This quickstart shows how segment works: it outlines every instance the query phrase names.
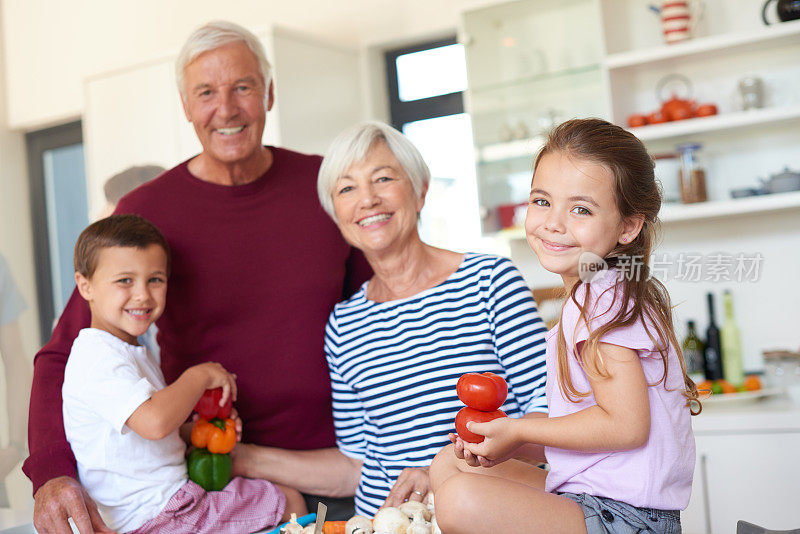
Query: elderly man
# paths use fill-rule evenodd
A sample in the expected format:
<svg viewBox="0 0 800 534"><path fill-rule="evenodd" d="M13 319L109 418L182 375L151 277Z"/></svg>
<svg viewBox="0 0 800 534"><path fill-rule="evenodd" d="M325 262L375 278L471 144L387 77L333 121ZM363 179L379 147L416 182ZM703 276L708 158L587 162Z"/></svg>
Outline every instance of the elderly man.
<svg viewBox="0 0 800 534"><path fill-rule="evenodd" d="M269 471L273 481L310 493L338 496L352 495L357 480L343 488L303 486L303 472L342 469L340 455L335 451L329 376L322 349L324 326L332 306L366 279L370 272L362 257L343 241L337 228L320 207L315 182L321 158L260 144L267 114L274 101L270 68L260 42L246 29L227 22L213 22L193 32L177 60L177 78L184 110L202 145L204 151L127 195L118 203L117 213L138 213L158 225L172 247L173 261L166 309L158 323L162 366L167 382L172 382L190 365L214 360L239 377L238 411L244 423L242 440L261 446L278 465ZM73 339L89 322L89 309L74 293L48 344L37 354L31 399L29 441L31 454L23 468L33 482L35 502L34 523L39 532L66 532L66 518L72 516L82 534L107 530L94 504L77 481L75 461L64 434L61 405L61 387L65 365ZM247 475L248 462L239 458L233 469Z"/></svg>

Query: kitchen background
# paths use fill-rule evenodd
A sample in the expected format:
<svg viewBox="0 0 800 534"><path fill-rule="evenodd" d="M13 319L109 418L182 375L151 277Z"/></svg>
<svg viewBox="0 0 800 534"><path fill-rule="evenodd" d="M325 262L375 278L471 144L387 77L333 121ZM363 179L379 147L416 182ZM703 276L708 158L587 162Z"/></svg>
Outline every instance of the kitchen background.
<svg viewBox="0 0 800 534"><path fill-rule="evenodd" d="M745 370L762 371L764 350L800 348L800 193L791 176L767 181L786 167L800 173L800 21L778 22L774 0L763 23L761 0L710 0L690 2L691 39L666 46L657 0L525 0L502 2L487 0L247 1L227 2L224 8L210 0L122 3L98 0L0 1L0 248L29 306L20 322L26 354L33 358L70 289L71 225L80 229L104 209L103 181L130 165L155 163L168 168L198 152L199 143L183 117L174 83L173 59L190 30L215 17L249 26L264 42L276 72L276 106L268 118L265 141L321 154L335 133L356 120L375 118L400 124L425 155L435 175L423 218L423 234L433 243L457 249L489 251L511 256L535 290L559 285L560 280L540 268L517 225L530 180L531 160L547 127L574 116L598 115L622 125L652 123L632 129L655 155L665 194L663 237L656 254L657 274L665 281L673 299L679 338L684 338L686 321L693 318L702 332L708 323L705 296L710 291L717 297L716 323L722 323L722 291L730 288L741 335ZM708 427L708 450L721 447L740 474L774 487L786 460L798 471L800 464L788 451L800 447L800 425L796 411L788 424L780 415L741 414ZM743 487L739 478L714 480L731 495L695 492L687 532L714 531L741 507ZM681 203L679 144L697 143L694 178L703 172L707 202ZM31 507L29 482L17 471L7 481L12 507ZM772 528L800 527L800 514L768 511L763 516L798 519ZM773 502L771 491L745 498L759 510ZM436 87L437 53L447 67L443 88ZM736 434L741 450L715 438L727 432ZM709 477L732 475L709 459ZM0 410L0 443L7 442L5 410ZM709 116L664 123L670 112L682 119L691 112ZM702 196L702 187L682 193L684 202Z"/></svg>

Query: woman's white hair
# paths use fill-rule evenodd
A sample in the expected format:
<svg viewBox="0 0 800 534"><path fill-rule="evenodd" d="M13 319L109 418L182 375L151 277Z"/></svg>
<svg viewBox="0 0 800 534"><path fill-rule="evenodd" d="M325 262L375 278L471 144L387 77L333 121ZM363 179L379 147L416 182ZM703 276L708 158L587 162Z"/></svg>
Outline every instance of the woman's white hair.
<svg viewBox="0 0 800 534"><path fill-rule="evenodd" d="M240 42L244 43L255 56L265 88L265 95L268 94L272 75L271 66L266 56L263 46L256 36L245 28L237 24L221 20L216 20L208 23L196 29L189 37L183 46L177 58L175 69L177 85L182 97L186 99L186 90L184 76L186 67L200 55L206 52L214 50L229 44Z"/></svg>
<svg viewBox="0 0 800 534"><path fill-rule="evenodd" d="M394 155L411 181L415 193L419 198L423 193L430 180L430 171L418 150L403 134L387 124L376 121L367 121L352 126L343 131L335 138L322 162L318 176L317 189L320 202L324 210L336 221L333 204L333 195L337 182L352 165L364 161L375 142L383 142Z"/></svg>

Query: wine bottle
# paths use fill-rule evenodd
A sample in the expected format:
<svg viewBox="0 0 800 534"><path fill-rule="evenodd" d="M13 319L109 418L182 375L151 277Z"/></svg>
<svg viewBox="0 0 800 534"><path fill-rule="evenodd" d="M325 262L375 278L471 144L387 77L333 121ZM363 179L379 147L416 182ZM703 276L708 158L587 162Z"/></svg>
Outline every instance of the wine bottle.
<svg viewBox="0 0 800 534"><path fill-rule="evenodd" d="M696 383L700 383L704 377L704 344L697 334L694 320L688 321L688 333L682 345L683 355L688 376Z"/></svg>
<svg viewBox="0 0 800 534"><path fill-rule="evenodd" d="M708 292L707 296L709 316L709 324L706 330L706 338L704 354L704 370L706 379L711 380L715 380L723 378L723 366L721 354L721 348L720 333L718 328L715 324L713 294Z"/></svg>
<svg viewBox="0 0 800 534"><path fill-rule="evenodd" d="M723 294L723 300L725 311L725 319L721 331L721 341L724 376L726 380L736 386L741 385L744 379L743 368L743 362L740 332L734 317L731 291L727 290Z"/></svg>

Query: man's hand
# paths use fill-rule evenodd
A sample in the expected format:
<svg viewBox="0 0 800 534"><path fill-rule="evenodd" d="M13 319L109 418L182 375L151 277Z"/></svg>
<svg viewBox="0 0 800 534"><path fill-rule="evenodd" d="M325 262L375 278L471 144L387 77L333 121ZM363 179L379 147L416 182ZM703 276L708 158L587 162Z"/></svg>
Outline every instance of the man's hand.
<svg viewBox="0 0 800 534"><path fill-rule="evenodd" d="M414 501L423 501L431 490L430 480L428 472L428 468L405 468L400 474L385 501L383 506L397 507L407 500Z"/></svg>
<svg viewBox="0 0 800 534"><path fill-rule="evenodd" d="M35 492L34 525L39 534L71 534L72 530L67 522L71 516L81 534L92 534L96 532L113 532L104 522L98 511L97 506L77 480L66 475L49 480Z"/></svg>

